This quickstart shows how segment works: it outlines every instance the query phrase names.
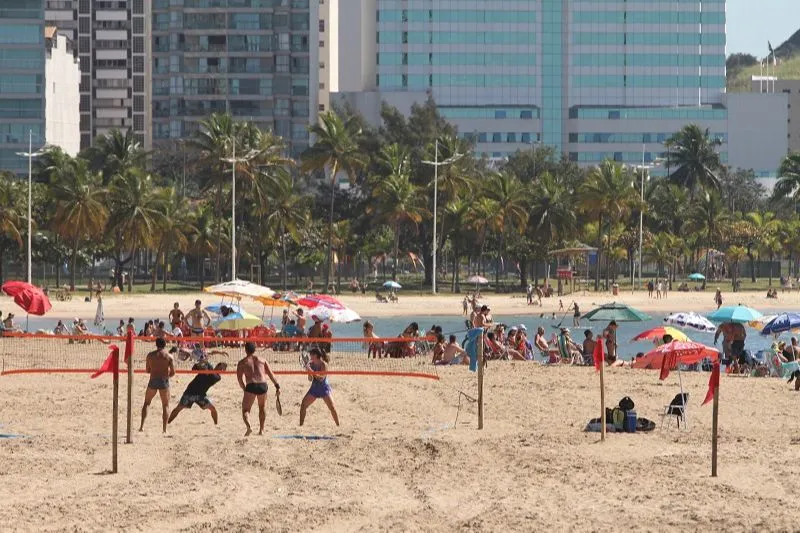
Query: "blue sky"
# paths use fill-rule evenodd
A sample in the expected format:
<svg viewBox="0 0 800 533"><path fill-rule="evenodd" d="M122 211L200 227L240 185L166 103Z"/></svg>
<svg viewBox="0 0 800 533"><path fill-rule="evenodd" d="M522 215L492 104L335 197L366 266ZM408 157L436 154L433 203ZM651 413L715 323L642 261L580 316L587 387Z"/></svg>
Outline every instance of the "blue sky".
<svg viewBox="0 0 800 533"><path fill-rule="evenodd" d="M749 53L761 58L767 55L767 41L770 41L775 48L800 28L800 0L727 0L727 54L736 53Z"/></svg>

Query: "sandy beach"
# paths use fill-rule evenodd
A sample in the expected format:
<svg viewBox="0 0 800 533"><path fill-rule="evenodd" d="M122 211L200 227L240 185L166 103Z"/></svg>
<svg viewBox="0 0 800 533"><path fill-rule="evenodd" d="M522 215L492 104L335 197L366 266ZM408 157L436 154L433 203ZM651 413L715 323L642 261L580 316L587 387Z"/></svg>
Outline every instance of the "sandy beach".
<svg viewBox="0 0 800 533"><path fill-rule="evenodd" d="M134 433L134 444L120 444L120 474L110 475L111 377L90 380L87 376L13 376L0 378L0 433L25 436L0 440L0 522L5 531L287 531L329 532L376 531L475 532L514 531L785 531L797 529L796 495L800 489L798 397L782 380L722 377L721 391L719 478L710 478L711 407L699 405L706 392L708 374L683 373L684 388L690 393L689 430L659 429L647 434L609 434L603 444L596 433L583 433L584 424L599 410L598 378L593 369L496 362L486 370L486 429L477 431L475 405L463 399L458 411L459 390L475 395L476 377L463 368L440 369L441 381L340 376L331 380L343 425L336 429L322 405L312 406L306 428L297 428L298 404L308 384L302 377L282 377L284 416L277 418L270 390L267 436L244 438L239 411L240 391L229 375L211 391L221 417L218 428L197 407L181 414L165 437L160 433L160 411L154 404L143 433ZM614 368L606 372L607 398L614 403L627 394L635 400L637 414L659 421L658 414L678 390L677 374L660 383L657 372ZM133 392L135 424L146 381L137 375ZM335 436L329 441L303 441L274 437L295 434ZM181 376L173 383L171 405L176 403L189 377ZM120 415L124 421L124 379Z"/></svg>
<svg viewBox="0 0 800 533"><path fill-rule="evenodd" d="M649 298L646 292L641 291L633 293L628 291L615 296L610 293L581 292L561 297L544 298L542 307L527 305L524 294L505 294L483 293L482 302L490 305L494 315L520 315L559 312L559 299L567 309L575 301L584 313L601 304L614 301L623 302L643 311L653 313L692 311L703 313L715 309L712 292L670 292L666 298L659 299ZM377 303L373 295L355 295L346 293L339 296L343 303L366 317L395 317L400 316L417 317L461 314L463 295L443 294L434 296L405 293L400 291L398 303ZM179 302L182 309L189 310L197 298L207 304L220 302L219 296L199 292L175 294L105 294L104 299L104 308L106 317L165 318L175 302ZM800 308L800 290L789 293L779 293L779 299L767 299L764 292L723 292L724 305L744 304L765 312ZM96 301L86 302L76 295L70 302L52 301L53 309L46 315L54 319L93 318L96 310ZM19 317L23 314L10 298L3 295L0 299L0 309L5 313L12 310ZM263 309L260 304L244 299L240 302L246 310L260 315Z"/></svg>

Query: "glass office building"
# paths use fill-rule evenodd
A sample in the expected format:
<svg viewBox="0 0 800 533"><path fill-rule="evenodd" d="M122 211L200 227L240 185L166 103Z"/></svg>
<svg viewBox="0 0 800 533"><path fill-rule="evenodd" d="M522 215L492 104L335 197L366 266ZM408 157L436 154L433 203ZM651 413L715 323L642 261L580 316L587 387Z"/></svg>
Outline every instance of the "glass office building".
<svg viewBox="0 0 800 533"><path fill-rule="evenodd" d="M651 162L663 148L663 140L688 122L698 122L724 140L727 120L724 104L725 82L725 0L455 0L355 0L362 9L374 11L376 23L348 29L349 17L340 16L340 90L347 92L380 93L381 99L405 109L412 94L417 101L431 93L445 116L458 125L462 135L476 138L478 152L499 159L536 142L554 147L575 161L590 164L608 158L627 163L641 163L644 149L644 159ZM352 66L363 56L348 48L348 32L374 31L374 66ZM360 77L351 73L375 70L358 89L347 85L347 80ZM363 110L357 95L341 96Z"/></svg>
<svg viewBox="0 0 800 533"><path fill-rule="evenodd" d="M0 5L0 169L20 173L27 172L28 159L18 156L16 152L28 152L30 131L33 136L34 151L43 144L45 135L45 106L44 85L46 56L43 0L4 0Z"/></svg>
<svg viewBox="0 0 800 533"><path fill-rule="evenodd" d="M237 119L251 121L282 136L286 141L292 154L297 155L309 145L307 126L316 119L318 108L319 47L325 43L319 36L319 0L153 0L152 9L152 104L154 142L191 137L199 126L199 122L213 112L229 112Z"/></svg>

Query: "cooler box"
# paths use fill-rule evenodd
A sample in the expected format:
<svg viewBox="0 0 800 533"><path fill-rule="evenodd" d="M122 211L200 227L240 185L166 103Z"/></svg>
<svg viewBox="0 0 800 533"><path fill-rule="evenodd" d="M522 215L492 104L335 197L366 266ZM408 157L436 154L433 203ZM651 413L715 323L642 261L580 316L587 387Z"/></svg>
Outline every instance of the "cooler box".
<svg viewBox="0 0 800 533"><path fill-rule="evenodd" d="M637 418L636 412L632 410L625 412L624 431L627 432L636 432Z"/></svg>

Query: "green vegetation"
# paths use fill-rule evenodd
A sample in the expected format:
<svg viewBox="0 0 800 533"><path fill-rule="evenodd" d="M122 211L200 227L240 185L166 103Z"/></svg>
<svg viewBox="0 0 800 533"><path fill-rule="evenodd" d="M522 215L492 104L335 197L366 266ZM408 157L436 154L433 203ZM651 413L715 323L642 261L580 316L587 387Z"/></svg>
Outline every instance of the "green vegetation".
<svg viewBox="0 0 800 533"><path fill-rule="evenodd" d="M751 77L754 76L765 75L766 73L762 71L760 65L758 63L743 68L739 68L728 74L727 88L728 92L750 92L752 84ZM775 73L779 79L800 79L800 54L793 57L785 59L779 59L778 65L775 68ZM772 67L770 64L770 75L772 75Z"/></svg>
<svg viewBox="0 0 800 533"><path fill-rule="evenodd" d="M599 250L589 276L595 290L631 279L639 247L639 219L642 214L645 274L676 280L693 271L727 270L746 287L760 287L779 275L773 263L787 258L795 275L800 254L800 220L795 211L800 189L800 154L786 157L774 197L768 200L752 174L722 167L709 132L689 123L666 142L668 178L647 180L642 191L643 171L607 161L585 170L548 147L520 151L501 163L474 157L473 146L440 116L433 100L413 107L409 118L385 105L380 128L372 128L359 115L346 110L323 113L312 130L318 142L295 161L287 157L282 138L224 114L204 119L198 134L181 145L164 145L147 155L131 135L115 131L99 139L93 148L73 159L55 148L35 162L33 259L35 276L47 268L59 286L65 273L71 287L103 279L131 292L163 290L186 290L231 277L231 272L279 288L305 289L309 280L322 280L316 289L345 288L349 279L400 279L409 290L430 288L433 259L434 208L440 285L456 292L465 276L480 274L493 280L498 290L510 290L554 275L551 251L585 242ZM24 272L27 192L25 182L7 174L0 176L0 280L5 266ZM434 157L448 164L439 167L437 201L434 207ZM236 220L231 221L233 168L236 172ZM231 258L232 223L236 226L236 256ZM574 265L585 276L586 262Z"/></svg>

